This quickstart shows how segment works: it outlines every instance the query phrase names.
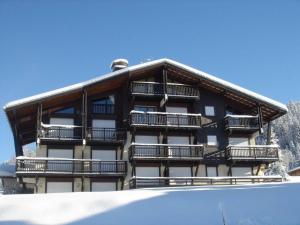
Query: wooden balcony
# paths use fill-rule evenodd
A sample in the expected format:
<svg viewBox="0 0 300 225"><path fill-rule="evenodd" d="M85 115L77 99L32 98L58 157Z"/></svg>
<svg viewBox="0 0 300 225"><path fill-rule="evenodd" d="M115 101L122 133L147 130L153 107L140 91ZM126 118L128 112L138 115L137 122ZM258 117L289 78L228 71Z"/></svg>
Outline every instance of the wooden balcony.
<svg viewBox="0 0 300 225"><path fill-rule="evenodd" d="M100 143L109 143L107 144L113 143L118 144L122 144L125 142L126 138L126 131L125 129L107 128L99 128L93 127L95 128L88 128L87 131L87 141L91 142Z"/></svg>
<svg viewBox="0 0 300 225"><path fill-rule="evenodd" d="M38 136L42 142L60 141L63 142L81 142L82 140L82 127L78 126L67 126L53 125L47 124L49 125L43 125L43 126L39 132L38 130Z"/></svg>
<svg viewBox="0 0 300 225"><path fill-rule="evenodd" d="M204 155L204 160L207 162L215 162L217 163L222 161L223 162L250 162L267 163L271 163L278 160L279 159L278 152L278 146L274 145L255 145L239 146L229 145L223 150L213 152L205 154Z"/></svg>
<svg viewBox="0 0 300 225"><path fill-rule="evenodd" d="M187 129L199 129L201 126L201 114L188 114L178 113L156 112L147 112L135 111L131 111L130 116L130 124L132 127L155 128L162 128Z"/></svg>
<svg viewBox="0 0 300 225"><path fill-rule="evenodd" d="M203 145L182 145L160 144L132 144L129 149L129 156L130 160L141 161L199 161L203 159L203 153L204 149Z"/></svg>
<svg viewBox="0 0 300 225"><path fill-rule="evenodd" d="M282 176L243 176L241 177L132 177L130 181L130 188L142 188L157 187L180 186L193 186L214 185L229 185L246 184L257 183L278 182L282 182Z"/></svg>
<svg viewBox="0 0 300 225"><path fill-rule="evenodd" d="M238 161L254 161L259 162L270 163L278 160L279 159L278 150L278 146L274 145L251 145L247 146L228 146L225 151L225 153L227 160Z"/></svg>
<svg viewBox="0 0 300 225"><path fill-rule="evenodd" d="M240 115L227 115L224 119L225 125L225 129L231 133L252 133L260 130L259 120L258 116Z"/></svg>
<svg viewBox="0 0 300 225"><path fill-rule="evenodd" d="M183 84L173 83L167 83L166 86L166 91L164 91L164 85L163 83L153 82L140 82L136 81L131 83L131 94L135 96L163 96L167 93L168 97L175 98L199 99L200 95L200 93L197 87L192 86Z"/></svg>
<svg viewBox="0 0 300 225"><path fill-rule="evenodd" d="M84 159L73 159L51 158L37 158L21 157L16 158L16 174L24 176L35 176L39 175L44 176L72 176L83 175L87 176L122 177L126 176L127 172L127 162L118 160L114 161L107 161Z"/></svg>

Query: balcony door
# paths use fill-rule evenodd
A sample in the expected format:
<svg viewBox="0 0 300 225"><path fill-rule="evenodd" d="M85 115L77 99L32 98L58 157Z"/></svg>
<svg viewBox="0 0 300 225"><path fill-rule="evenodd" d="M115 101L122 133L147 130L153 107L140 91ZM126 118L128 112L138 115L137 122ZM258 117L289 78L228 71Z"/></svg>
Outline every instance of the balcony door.
<svg viewBox="0 0 300 225"><path fill-rule="evenodd" d="M231 155L237 157L251 157L251 152L246 149L239 149L238 146L248 146L249 144L249 139L246 137L232 137L230 138L229 139L229 144L235 146L235 148L231 148Z"/></svg>
<svg viewBox="0 0 300 225"><path fill-rule="evenodd" d="M148 114L148 115L140 113L138 114L134 114L134 118L133 116L132 121L133 119L132 123L135 124L150 124L157 125L157 115L153 114ZM149 112L155 112L157 111L157 107L155 106L149 106L139 105L135 105L134 108L135 111L144 112L144 113Z"/></svg>
<svg viewBox="0 0 300 225"><path fill-rule="evenodd" d="M190 154L190 148L188 147L176 146L175 148L174 146L168 148L168 157L188 157ZM189 137L187 136L168 136L168 144L175 145L189 145Z"/></svg>
<svg viewBox="0 0 300 225"><path fill-rule="evenodd" d="M136 167L136 176L139 177L159 177L159 167Z"/></svg>
<svg viewBox="0 0 300 225"><path fill-rule="evenodd" d="M252 176L252 168L250 167L232 167L232 176Z"/></svg>
<svg viewBox="0 0 300 225"><path fill-rule="evenodd" d="M178 177L187 178L192 176L192 174L191 167L169 167L169 177ZM173 179L175 180L170 179L170 185L190 185L191 183L191 181L189 180L179 180Z"/></svg>
<svg viewBox="0 0 300 225"><path fill-rule="evenodd" d="M63 161L61 160L49 160L48 162L47 169L50 173L51 171L56 172L72 172L73 170L74 165L72 161L70 160ZM69 159L73 159L73 149L48 149L48 158L54 158Z"/></svg>
<svg viewBox="0 0 300 225"><path fill-rule="evenodd" d="M164 152L161 152L159 146L157 146L153 145L154 144L158 144L158 138L157 136L143 135L136 135L135 138L135 143L141 144L145 144L142 146L136 145L135 148L135 156L142 157L157 157L162 156L162 153ZM152 144L152 145L148 145L151 144Z"/></svg>
<svg viewBox="0 0 300 225"><path fill-rule="evenodd" d="M73 186L72 182L48 182L47 181L46 186L47 193L59 193L72 192L73 190Z"/></svg>
<svg viewBox="0 0 300 225"><path fill-rule="evenodd" d="M92 159L99 160L101 160L101 162L98 161L92 162L92 171L95 172L103 173L116 172L116 163L114 162L116 159L116 150L102 150L104 149L99 150L93 149L92 152ZM103 161L105 162L102 162Z"/></svg>
<svg viewBox="0 0 300 225"><path fill-rule="evenodd" d="M58 118L52 117L54 118L50 118L50 124L54 126L49 128L48 133L49 138L62 139L73 139L74 137L74 129L71 127L70 126L74 125L74 119L72 118ZM58 126L55 126L56 124Z"/></svg>
<svg viewBox="0 0 300 225"><path fill-rule="evenodd" d="M116 191L116 185L117 187L116 182L92 182L91 185L91 191L94 192L101 192L112 191Z"/></svg>
<svg viewBox="0 0 300 225"><path fill-rule="evenodd" d="M230 137L229 139L229 143L230 145L241 146L245 146L249 145L249 139L246 137Z"/></svg>
<svg viewBox="0 0 300 225"><path fill-rule="evenodd" d="M188 118L187 116L183 115L167 115L167 121L168 125L189 125ZM187 107L173 107L167 106L166 108L166 112L171 113L186 114L188 112Z"/></svg>
<svg viewBox="0 0 300 225"><path fill-rule="evenodd" d="M117 139L116 135L116 129L115 131L116 124L115 120L107 120L97 119L93 119L92 122L92 138L98 140L108 141L112 141Z"/></svg>

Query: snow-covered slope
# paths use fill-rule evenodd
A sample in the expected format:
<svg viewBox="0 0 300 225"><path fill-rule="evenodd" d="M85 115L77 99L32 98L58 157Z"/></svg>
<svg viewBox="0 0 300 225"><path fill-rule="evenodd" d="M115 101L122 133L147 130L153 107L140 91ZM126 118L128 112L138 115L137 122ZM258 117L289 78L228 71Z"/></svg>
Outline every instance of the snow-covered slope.
<svg viewBox="0 0 300 225"><path fill-rule="evenodd" d="M94 225L128 224L151 225L169 224L176 225L220 225L224 224L231 225L259 225L293 225L300 224L299 204L300 200L300 183L283 183L279 184L248 185L238 186L193 187L156 189L134 190L114 192L90 193L73 193L0 196L0 224L10 225L14 224L18 225L33 224L47 224Z"/></svg>

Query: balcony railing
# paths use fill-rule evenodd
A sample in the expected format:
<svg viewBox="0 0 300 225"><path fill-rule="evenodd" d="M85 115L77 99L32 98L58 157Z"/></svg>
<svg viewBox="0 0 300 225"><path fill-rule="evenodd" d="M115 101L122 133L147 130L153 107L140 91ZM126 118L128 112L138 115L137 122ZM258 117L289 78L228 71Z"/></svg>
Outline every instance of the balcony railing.
<svg viewBox="0 0 300 225"><path fill-rule="evenodd" d="M204 159L207 161L220 161L225 160L240 161L253 161L270 163L271 162L277 161L279 157L278 152L278 146L274 145L248 145L242 146L230 145L225 148L225 149L218 151L213 152L204 154Z"/></svg>
<svg viewBox="0 0 300 225"><path fill-rule="evenodd" d="M154 82L132 82L131 85L131 93L134 95L160 95L158 96L164 95L164 87L162 83Z"/></svg>
<svg viewBox="0 0 300 225"><path fill-rule="evenodd" d="M99 160L79 159L73 159L51 158L36 158L22 157L18 157L16 161L16 174L31 175L39 174L48 175L88 175L125 176L127 172L127 165L126 161L103 161Z"/></svg>
<svg viewBox="0 0 300 225"><path fill-rule="evenodd" d="M242 131L256 131L260 129L258 116L242 115L227 115L224 119L225 125L225 129L228 130L235 131L233 130Z"/></svg>
<svg viewBox="0 0 300 225"><path fill-rule="evenodd" d="M97 114L103 114L107 115L114 114L115 112L115 105L113 104L101 104L93 103L92 106L92 113Z"/></svg>
<svg viewBox="0 0 300 225"><path fill-rule="evenodd" d="M39 133L39 138L43 139L56 140L77 140L82 139L82 127L78 126L71 126L65 125L67 126L53 125L43 125L40 132Z"/></svg>
<svg viewBox="0 0 300 225"><path fill-rule="evenodd" d="M146 127L164 127L185 128L200 128L201 126L201 114L188 114L178 113L156 112L147 112L135 111L131 111L130 116L130 120L131 126Z"/></svg>
<svg viewBox="0 0 300 225"><path fill-rule="evenodd" d="M126 132L124 129L108 128L101 128L91 127L93 128L88 128L88 130L87 139L91 141L108 142L124 142L126 138Z"/></svg>
<svg viewBox="0 0 300 225"><path fill-rule="evenodd" d="M203 159L203 145L182 145L160 144L132 144L130 147L129 152L130 156L130 160L199 160Z"/></svg>
<svg viewBox="0 0 300 225"><path fill-rule="evenodd" d="M231 145L233 146L228 146L225 151L226 151L225 155L228 160L244 160L265 161L274 161L278 160L279 156L278 155L278 146L276 145L259 145L239 146L235 146Z"/></svg>
<svg viewBox="0 0 300 225"><path fill-rule="evenodd" d="M229 185L244 184L257 183L278 182L282 182L282 176L243 176L241 177L135 177L131 178L130 183L130 188L139 188L156 187L179 186L193 186L214 185Z"/></svg>
<svg viewBox="0 0 300 225"><path fill-rule="evenodd" d="M131 85L131 91L133 95L137 95L162 96L165 94L164 91L164 85L163 83L153 82L132 82ZM171 97L176 97L195 98L199 98L200 94L198 89L195 87L189 85L174 83L167 83L166 88L166 94L168 94L170 98Z"/></svg>

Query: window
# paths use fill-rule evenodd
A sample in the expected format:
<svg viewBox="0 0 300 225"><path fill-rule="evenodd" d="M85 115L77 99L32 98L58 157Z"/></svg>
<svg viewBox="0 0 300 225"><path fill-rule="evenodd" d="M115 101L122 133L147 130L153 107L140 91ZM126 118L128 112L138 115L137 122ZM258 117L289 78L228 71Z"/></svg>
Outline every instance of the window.
<svg viewBox="0 0 300 225"><path fill-rule="evenodd" d="M207 145L216 146L217 144L217 137L214 135L208 135L207 138Z"/></svg>
<svg viewBox="0 0 300 225"><path fill-rule="evenodd" d="M205 115L208 116L215 116L215 111L214 106L205 106Z"/></svg>
<svg viewBox="0 0 300 225"><path fill-rule="evenodd" d="M92 112L96 114L114 114L114 102L115 104L114 96L111 95L111 96L106 97L101 99L95 100L92 103Z"/></svg>
<svg viewBox="0 0 300 225"><path fill-rule="evenodd" d="M69 107L71 108L66 108L53 112L56 114L74 114L75 110L73 107Z"/></svg>

